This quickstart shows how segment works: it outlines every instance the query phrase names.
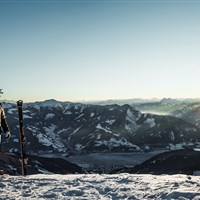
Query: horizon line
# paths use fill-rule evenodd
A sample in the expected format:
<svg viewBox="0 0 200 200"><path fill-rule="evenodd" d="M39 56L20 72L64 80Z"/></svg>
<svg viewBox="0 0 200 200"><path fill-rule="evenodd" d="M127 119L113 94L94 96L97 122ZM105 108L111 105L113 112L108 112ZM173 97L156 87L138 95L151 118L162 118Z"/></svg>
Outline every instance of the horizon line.
<svg viewBox="0 0 200 200"><path fill-rule="evenodd" d="M195 100L200 100L200 97L180 97L174 98L170 97L166 97L158 98L160 97L144 98L137 97L133 98L119 98L103 99L95 100L89 99L91 100L83 100L85 99L79 100L59 100L55 98L48 98L44 100L36 100L28 101L21 99L24 103L33 103L40 102L51 101L64 102L79 103L83 103L92 102L90 103L98 102L115 101L120 101L137 100L151 101L155 100L160 101L164 99L179 100L190 100L188 99ZM0 102L9 102L11 103L16 102L19 100L2 99L0 99Z"/></svg>

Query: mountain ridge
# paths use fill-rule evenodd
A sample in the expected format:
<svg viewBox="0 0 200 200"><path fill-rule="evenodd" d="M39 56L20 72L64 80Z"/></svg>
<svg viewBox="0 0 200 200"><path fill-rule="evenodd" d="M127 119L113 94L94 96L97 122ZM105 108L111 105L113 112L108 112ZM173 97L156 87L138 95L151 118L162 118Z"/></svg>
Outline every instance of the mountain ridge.
<svg viewBox="0 0 200 200"><path fill-rule="evenodd" d="M95 105L67 102L62 102L54 100L48 100L43 102L29 103L24 103L24 129L27 139L26 149L29 154L60 154L65 155L77 153L103 152L144 151L148 151L156 149L160 149L178 148L189 145L198 146L200 143L200 131L198 127L173 116L162 116L140 112L130 105L126 104L121 106L116 104L108 105ZM3 143L1 147L10 152L18 152L18 117L16 105L12 103L6 103L4 104L8 122L11 128L12 136L10 143Z"/></svg>

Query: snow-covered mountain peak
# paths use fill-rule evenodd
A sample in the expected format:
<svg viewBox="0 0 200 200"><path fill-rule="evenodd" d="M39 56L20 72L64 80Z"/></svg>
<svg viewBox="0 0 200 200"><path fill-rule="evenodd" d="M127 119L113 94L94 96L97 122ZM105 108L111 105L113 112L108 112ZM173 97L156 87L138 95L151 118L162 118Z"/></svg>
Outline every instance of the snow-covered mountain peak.
<svg viewBox="0 0 200 200"><path fill-rule="evenodd" d="M164 98L160 101L161 105L173 105L179 103L179 101L175 99L169 98Z"/></svg>

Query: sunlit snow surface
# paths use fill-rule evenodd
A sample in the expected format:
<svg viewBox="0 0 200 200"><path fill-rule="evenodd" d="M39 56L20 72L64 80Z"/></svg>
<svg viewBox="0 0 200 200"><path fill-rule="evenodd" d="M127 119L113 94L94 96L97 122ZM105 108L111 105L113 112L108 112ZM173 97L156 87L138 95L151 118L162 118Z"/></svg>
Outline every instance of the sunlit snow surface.
<svg viewBox="0 0 200 200"><path fill-rule="evenodd" d="M191 199L195 200L200 199L200 176L176 175L163 175L159 176L149 175L141 175L121 174L109 175L87 174L81 175L33 175L25 177L19 176L11 176L5 175L1 176L0 187L0 199L62 199L93 200L128 199L139 199L137 200L146 199L178 199L182 200Z"/></svg>

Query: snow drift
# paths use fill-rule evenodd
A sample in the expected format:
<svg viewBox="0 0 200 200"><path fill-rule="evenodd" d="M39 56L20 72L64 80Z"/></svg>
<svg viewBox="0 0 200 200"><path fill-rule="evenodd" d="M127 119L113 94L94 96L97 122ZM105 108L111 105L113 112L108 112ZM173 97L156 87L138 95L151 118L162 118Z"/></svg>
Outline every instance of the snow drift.
<svg viewBox="0 0 200 200"><path fill-rule="evenodd" d="M109 200L128 199L126 200L141 199L177 199L184 200L191 199L195 200L200 199L200 176L176 175L162 175L158 176L152 175L136 175L126 174L104 175L93 174L75 175L44 175L38 174L25 177L19 176L11 176L5 175L1 176L0 189L1 196L0 199L13 199L17 200L22 199L69 199L86 200L90 199Z"/></svg>

